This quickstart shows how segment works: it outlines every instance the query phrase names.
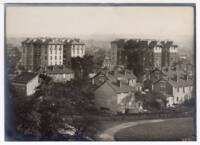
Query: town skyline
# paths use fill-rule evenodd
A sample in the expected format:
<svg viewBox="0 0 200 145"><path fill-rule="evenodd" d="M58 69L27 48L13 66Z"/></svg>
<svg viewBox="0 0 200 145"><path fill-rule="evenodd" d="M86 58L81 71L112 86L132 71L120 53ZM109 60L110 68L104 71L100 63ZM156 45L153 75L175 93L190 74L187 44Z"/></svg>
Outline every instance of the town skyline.
<svg viewBox="0 0 200 145"><path fill-rule="evenodd" d="M6 85L5 98L6 109L5 122L5 141L12 141L196 141L196 126L196 50L195 5L189 5L179 6L175 5L155 6L118 6L66 5L58 6L50 5L12 5L6 6L5 41L5 75Z"/></svg>

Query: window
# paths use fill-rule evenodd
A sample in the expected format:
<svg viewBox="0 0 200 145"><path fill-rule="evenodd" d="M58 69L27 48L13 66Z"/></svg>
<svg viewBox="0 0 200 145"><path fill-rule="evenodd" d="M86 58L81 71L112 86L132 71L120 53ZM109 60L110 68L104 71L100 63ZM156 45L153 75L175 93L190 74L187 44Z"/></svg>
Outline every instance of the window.
<svg viewBox="0 0 200 145"><path fill-rule="evenodd" d="M50 56L50 60L52 60L52 56Z"/></svg>
<svg viewBox="0 0 200 145"><path fill-rule="evenodd" d="M163 82L160 82L160 87L161 91L165 91L165 86L166 88L165 82L161 81Z"/></svg>
<svg viewBox="0 0 200 145"><path fill-rule="evenodd" d="M77 47L77 54L79 54L79 49Z"/></svg>
<svg viewBox="0 0 200 145"><path fill-rule="evenodd" d="M55 59L57 59L57 56L55 56Z"/></svg>
<svg viewBox="0 0 200 145"><path fill-rule="evenodd" d="M185 93L185 87L183 87L183 93Z"/></svg>
<svg viewBox="0 0 200 145"><path fill-rule="evenodd" d="M47 56L45 56L45 60L47 60Z"/></svg>
<svg viewBox="0 0 200 145"><path fill-rule="evenodd" d="M179 87L177 87L177 92L179 92Z"/></svg>

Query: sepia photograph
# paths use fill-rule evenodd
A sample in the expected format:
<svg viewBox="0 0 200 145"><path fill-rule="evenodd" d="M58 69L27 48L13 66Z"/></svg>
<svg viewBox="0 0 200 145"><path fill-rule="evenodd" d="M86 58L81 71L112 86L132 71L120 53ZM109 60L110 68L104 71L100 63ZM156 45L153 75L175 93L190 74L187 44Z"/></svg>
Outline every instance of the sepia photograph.
<svg viewBox="0 0 200 145"><path fill-rule="evenodd" d="M4 67L5 93L4 97L5 111L5 141L131 141L197 141L196 118L196 5L191 3L162 3L158 4L148 3L139 4L133 3L53 3L8 3L5 4Z"/></svg>

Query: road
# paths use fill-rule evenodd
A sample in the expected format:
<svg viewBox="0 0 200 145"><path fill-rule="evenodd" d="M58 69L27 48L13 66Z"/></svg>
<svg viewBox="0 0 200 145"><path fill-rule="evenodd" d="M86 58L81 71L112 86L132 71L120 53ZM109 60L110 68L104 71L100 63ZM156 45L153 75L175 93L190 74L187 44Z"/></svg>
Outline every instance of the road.
<svg viewBox="0 0 200 145"><path fill-rule="evenodd" d="M148 123L152 123L161 122L165 120L157 119L155 120L146 120L131 122L123 123L115 126L108 129L107 129L99 134L97 136L98 140L103 141L112 141L116 140L114 138L115 133L116 133L121 130L126 128L139 125Z"/></svg>

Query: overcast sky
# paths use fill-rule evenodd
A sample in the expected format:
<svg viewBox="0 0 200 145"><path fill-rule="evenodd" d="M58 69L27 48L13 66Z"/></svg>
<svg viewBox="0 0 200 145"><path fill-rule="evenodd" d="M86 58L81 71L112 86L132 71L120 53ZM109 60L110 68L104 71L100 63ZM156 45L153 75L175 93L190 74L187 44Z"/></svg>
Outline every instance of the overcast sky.
<svg viewBox="0 0 200 145"><path fill-rule="evenodd" d="M78 37L84 35L88 36L97 35L116 35L127 36L131 35L140 36L166 36L170 37L179 36L192 36L194 27L193 26L193 7L79 7L75 6L71 7L68 6L64 7L35 7L31 6L27 7L16 7L12 6L6 8L6 24L7 28L6 31L8 37L47 36L73 36Z"/></svg>

